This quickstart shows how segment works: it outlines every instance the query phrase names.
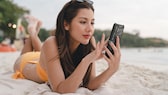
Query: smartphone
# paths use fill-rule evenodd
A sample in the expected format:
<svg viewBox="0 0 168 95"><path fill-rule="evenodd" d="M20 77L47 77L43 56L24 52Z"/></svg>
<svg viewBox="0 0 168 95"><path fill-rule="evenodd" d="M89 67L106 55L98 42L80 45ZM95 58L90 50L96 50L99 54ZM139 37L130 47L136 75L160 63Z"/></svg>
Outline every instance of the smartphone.
<svg viewBox="0 0 168 95"><path fill-rule="evenodd" d="M110 42L113 42L115 46L116 44L116 38L118 35L120 39L121 37L121 36L124 30L124 25L118 24L119 23L114 23L111 33L109 39L107 46L107 47L113 55L114 53L114 52L111 46L110 47ZM109 57L107 53L104 54L108 57Z"/></svg>

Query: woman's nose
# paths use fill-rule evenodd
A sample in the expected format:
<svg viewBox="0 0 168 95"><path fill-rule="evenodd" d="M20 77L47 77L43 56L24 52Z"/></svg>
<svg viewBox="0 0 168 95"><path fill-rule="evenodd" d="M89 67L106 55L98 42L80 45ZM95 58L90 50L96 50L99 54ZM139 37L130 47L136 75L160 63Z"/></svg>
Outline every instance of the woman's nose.
<svg viewBox="0 0 168 95"><path fill-rule="evenodd" d="M94 30L94 26L92 24L88 24L87 27L87 32L92 32Z"/></svg>

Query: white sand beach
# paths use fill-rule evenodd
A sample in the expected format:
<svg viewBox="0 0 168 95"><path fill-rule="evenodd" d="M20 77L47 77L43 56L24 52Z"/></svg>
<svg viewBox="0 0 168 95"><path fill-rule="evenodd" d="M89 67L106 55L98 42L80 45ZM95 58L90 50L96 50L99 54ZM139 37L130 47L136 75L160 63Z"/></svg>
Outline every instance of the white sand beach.
<svg viewBox="0 0 168 95"><path fill-rule="evenodd" d="M91 91L85 88L80 88L74 93L62 94L63 95L168 95L168 69L162 70L164 71L159 71L152 69L144 67L146 65L135 65L122 62L119 69L103 86L98 89L94 91ZM19 79L15 80L11 78L11 76L13 72L13 65L15 60L18 56L20 52L13 52L9 53L0 53L0 95L62 95L60 94L51 92L51 91L46 84L39 84L32 81L23 79ZM97 62L96 68L97 74L98 74L104 70L107 66L106 62L104 60L100 60L98 61Z"/></svg>

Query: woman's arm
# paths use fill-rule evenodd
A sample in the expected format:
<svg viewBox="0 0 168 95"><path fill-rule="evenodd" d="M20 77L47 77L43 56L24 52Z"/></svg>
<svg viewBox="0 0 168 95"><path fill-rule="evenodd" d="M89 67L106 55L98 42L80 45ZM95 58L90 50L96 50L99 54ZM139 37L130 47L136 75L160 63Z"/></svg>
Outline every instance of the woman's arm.
<svg viewBox="0 0 168 95"><path fill-rule="evenodd" d="M120 48L119 39L117 36L117 41L116 48L113 43L110 43L110 44L114 51L114 55L112 55L110 51L105 47L105 51L107 52L110 57L109 58L104 55L105 60L108 62L109 66L105 71L98 76L94 78L93 78L89 81L88 88L93 90L98 88L99 87L109 79L117 70L119 66L121 53L120 52ZM92 77L94 75L93 73Z"/></svg>
<svg viewBox="0 0 168 95"><path fill-rule="evenodd" d="M61 93L71 93L76 91L80 84L81 84L85 74L86 73L89 66L91 62L90 61L90 57L94 56L94 53L88 55L88 57L85 57L80 63L74 71L69 77L65 79L64 73L62 68L58 54L58 48L56 44L55 43L55 37L51 37L45 41L43 45L41 50L42 55L40 59L43 59L46 69L45 67L48 76L49 82L53 91Z"/></svg>
<svg viewBox="0 0 168 95"><path fill-rule="evenodd" d="M79 65L77 67L74 71L69 77L65 79L64 73L61 65L58 53L58 48L55 41L55 37L51 37L44 42L42 49L42 53L43 57L41 57L41 59L45 59L44 61L46 69L47 74L49 79L49 82L53 91L61 93L71 93L75 92L81 83L88 68L90 64L91 63L95 62L101 55L102 57L102 51L104 47L105 43L106 44L104 40L105 38L105 34L104 36L103 34L102 39L100 43L99 41L96 47L96 50L93 51L83 58ZM97 80L101 80L101 82L105 82L100 79L101 78L105 78L104 75L106 74L103 74L103 77L97 78L92 77L91 81L90 81L88 86L91 90L92 88L95 89L91 86L95 83L100 82ZM92 74L93 77L95 75L93 71ZM108 74L110 73L106 73ZM111 75L107 75L109 76Z"/></svg>

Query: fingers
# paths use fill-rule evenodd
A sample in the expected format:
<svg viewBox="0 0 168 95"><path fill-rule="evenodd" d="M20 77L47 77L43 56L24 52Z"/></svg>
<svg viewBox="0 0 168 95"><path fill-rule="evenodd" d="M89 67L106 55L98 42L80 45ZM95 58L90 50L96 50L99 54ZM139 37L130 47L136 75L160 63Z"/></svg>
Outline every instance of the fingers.
<svg viewBox="0 0 168 95"><path fill-rule="evenodd" d="M107 47L105 47L105 52L107 53L108 57L105 55L105 58L108 62L108 60L113 59L113 55Z"/></svg>
<svg viewBox="0 0 168 95"><path fill-rule="evenodd" d="M114 53L113 55L111 52L107 47L107 46L104 47L106 54L103 54L103 58L110 64L108 64L110 69L114 70L115 71L118 69L120 61L121 55L120 50L119 37L117 37L116 40L116 47L113 42L109 42L110 47L113 49ZM108 56L106 56L107 53Z"/></svg>
<svg viewBox="0 0 168 95"><path fill-rule="evenodd" d="M105 40L105 44L106 46L109 40L109 38Z"/></svg>
<svg viewBox="0 0 168 95"><path fill-rule="evenodd" d="M99 48L100 44L100 43L99 40L96 46L96 49L99 50L100 46Z"/></svg>
<svg viewBox="0 0 168 95"><path fill-rule="evenodd" d="M111 46L114 52L114 55L118 56L119 54L120 56L120 48L118 48L119 46L118 47L113 44L115 43L111 42L110 41L110 46Z"/></svg>
<svg viewBox="0 0 168 95"><path fill-rule="evenodd" d="M104 33L102 34L101 43L104 43L105 38L105 34Z"/></svg>
<svg viewBox="0 0 168 95"><path fill-rule="evenodd" d="M116 41L116 47L118 51L119 55L121 55L120 48L120 41L119 36L117 36Z"/></svg>
<svg viewBox="0 0 168 95"><path fill-rule="evenodd" d="M118 35L116 38L116 46L119 50L120 48L120 40Z"/></svg>
<svg viewBox="0 0 168 95"><path fill-rule="evenodd" d="M103 32L100 44L100 48L103 49L106 44L107 44L108 40L105 41L105 34Z"/></svg>
<svg viewBox="0 0 168 95"><path fill-rule="evenodd" d="M105 43L104 39L105 41L105 35L103 33L102 36L101 41L98 41L97 45L96 43L96 50L95 48L96 53L95 57L97 58L95 59L98 59L102 57L102 52L104 48Z"/></svg>
<svg viewBox="0 0 168 95"><path fill-rule="evenodd" d="M115 69L116 68L118 68L118 65L120 61L121 53L120 55L120 50L111 42L109 43L112 48L114 52L114 54L112 54L110 50L106 47L105 48L106 54L107 52L108 57L104 54L103 56L105 60L109 63L109 67L111 67Z"/></svg>
<svg viewBox="0 0 168 95"><path fill-rule="evenodd" d="M120 52L120 46L118 45L119 46L115 46L113 42L109 42L110 45L114 53L114 55L113 55L107 47L105 47L105 50L109 56L111 56L110 58L112 58L112 56L119 56L121 55ZM118 44L119 44L119 43L118 42Z"/></svg>

